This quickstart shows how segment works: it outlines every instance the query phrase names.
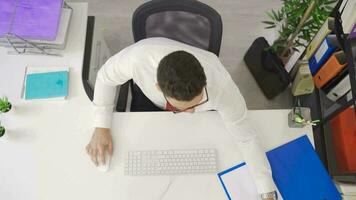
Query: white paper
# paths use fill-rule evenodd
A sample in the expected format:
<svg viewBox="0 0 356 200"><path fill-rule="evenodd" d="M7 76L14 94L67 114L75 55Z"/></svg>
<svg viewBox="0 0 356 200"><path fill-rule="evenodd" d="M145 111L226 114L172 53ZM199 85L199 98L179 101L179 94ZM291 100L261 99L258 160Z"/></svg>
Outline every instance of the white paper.
<svg viewBox="0 0 356 200"><path fill-rule="evenodd" d="M258 194L256 186L248 169L246 165L244 165L240 167L229 172L225 174L221 175L221 178L229 195L231 199L232 200L259 200L261 199L259 194ZM278 199L283 199L280 194L277 190L278 195Z"/></svg>
<svg viewBox="0 0 356 200"><path fill-rule="evenodd" d="M293 68L299 59L301 55L305 48L297 48L300 49L299 52L297 51L294 52L290 58L285 66L286 71L289 73Z"/></svg>
<svg viewBox="0 0 356 200"><path fill-rule="evenodd" d="M4 97L4 96L8 97L11 102L18 100L21 98L23 83L25 75L25 70L26 68L21 66L15 65L8 67L2 66L2 64L0 64L0 97Z"/></svg>
<svg viewBox="0 0 356 200"><path fill-rule="evenodd" d="M231 199L232 200L243 200L247 199L252 200L258 200L260 199L258 195L256 187L246 166L247 165L245 165L241 167L228 173L221 176L221 178L224 183L226 189Z"/></svg>

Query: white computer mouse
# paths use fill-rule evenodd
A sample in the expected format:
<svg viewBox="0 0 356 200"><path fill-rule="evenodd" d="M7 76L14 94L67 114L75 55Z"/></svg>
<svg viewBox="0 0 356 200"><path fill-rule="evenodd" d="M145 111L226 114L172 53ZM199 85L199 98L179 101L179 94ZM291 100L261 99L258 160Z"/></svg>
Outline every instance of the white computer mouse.
<svg viewBox="0 0 356 200"><path fill-rule="evenodd" d="M99 161L99 165L97 167L98 170L102 172L107 172L109 170L111 157L107 152L105 155L105 163L103 166Z"/></svg>

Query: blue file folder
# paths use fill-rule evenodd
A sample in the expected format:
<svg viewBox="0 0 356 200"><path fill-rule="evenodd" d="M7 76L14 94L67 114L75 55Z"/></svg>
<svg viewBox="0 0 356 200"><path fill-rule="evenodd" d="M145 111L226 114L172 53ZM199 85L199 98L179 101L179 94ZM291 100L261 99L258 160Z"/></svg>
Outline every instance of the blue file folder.
<svg viewBox="0 0 356 200"><path fill-rule="evenodd" d="M292 141L274 149L268 152L267 153L267 157L271 166L274 181L280 193L285 200L341 200L340 194L337 190L333 182L313 148L306 135ZM218 175L228 198L231 199L227 189L222 180L221 176L235 170L239 170L239 168L245 166L245 162L219 173Z"/></svg>
<svg viewBox="0 0 356 200"><path fill-rule="evenodd" d="M289 200L297 200L301 199L306 200L341 200L341 197L334 184L312 146L306 135L279 147L268 152L267 155L269 161L272 169L273 178L283 198Z"/></svg>
<svg viewBox="0 0 356 200"><path fill-rule="evenodd" d="M314 76L317 72L326 62L329 58L335 51L338 47L339 46L335 35L328 35L323 41L316 52L314 54L309 60L309 67L312 74Z"/></svg>
<svg viewBox="0 0 356 200"><path fill-rule="evenodd" d="M68 71L60 71L56 72L52 72L40 73L28 74L26 78L26 82L25 97L26 100L37 99L44 99L60 97L66 97L68 94Z"/></svg>

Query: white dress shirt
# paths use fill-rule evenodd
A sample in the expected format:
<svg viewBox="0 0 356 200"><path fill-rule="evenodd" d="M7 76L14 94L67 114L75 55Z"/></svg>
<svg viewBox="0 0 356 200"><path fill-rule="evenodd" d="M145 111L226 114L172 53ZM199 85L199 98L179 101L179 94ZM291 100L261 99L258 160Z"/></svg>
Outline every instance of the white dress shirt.
<svg viewBox="0 0 356 200"><path fill-rule="evenodd" d="M174 51L182 50L190 53L198 59L204 70L207 80L207 90L209 97L209 102L195 108L195 112L214 110L218 111L224 121L226 126L235 139L237 143L245 161L251 172L259 193L266 193L276 190L272 177L270 166L266 157L264 149L261 146L254 128L246 119L247 109L245 102L238 88L216 55L212 53L189 45L165 38L148 38L140 41L124 49L109 59L102 67L98 73L95 88L93 104L94 116L94 127L110 128L116 93L116 86L122 84L131 79L138 85L146 96L157 106L165 109L166 101L162 93L156 88L157 79L156 77L158 64L163 57ZM202 100L206 99L205 95Z"/></svg>

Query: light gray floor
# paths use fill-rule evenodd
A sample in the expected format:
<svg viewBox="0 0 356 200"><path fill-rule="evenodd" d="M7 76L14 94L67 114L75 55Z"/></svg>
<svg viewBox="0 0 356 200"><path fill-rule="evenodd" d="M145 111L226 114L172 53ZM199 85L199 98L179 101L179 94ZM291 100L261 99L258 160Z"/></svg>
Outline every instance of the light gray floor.
<svg viewBox="0 0 356 200"><path fill-rule="evenodd" d="M248 70L243 60L243 56L254 39L260 36L264 36L270 40L275 33L265 30L262 21L267 19L265 12L273 8L278 8L281 4L281 0L200 0L207 4L219 12L223 21L223 39L221 47L220 57L222 62L230 73L245 98L247 105L249 109L264 109L289 108L292 102L292 98L289 89L272 100L266 99ZM96 24L103 30L105 39L112 53L113 54L133 43L133 38L131 30L131 24L132 14L137 7L145 2L144 0L87 0L89 3L89 15L96 15ZM67 0L67 2L83 2L83 0Z"/></svg>

